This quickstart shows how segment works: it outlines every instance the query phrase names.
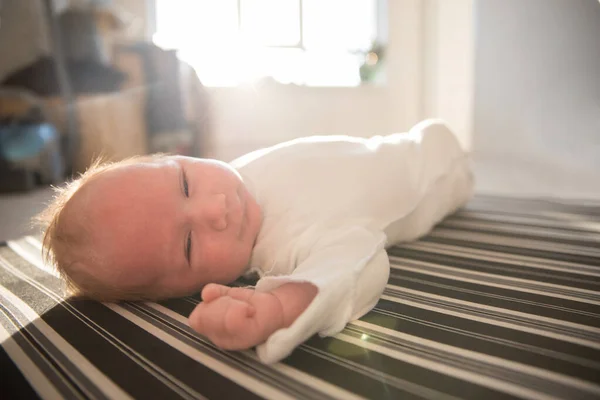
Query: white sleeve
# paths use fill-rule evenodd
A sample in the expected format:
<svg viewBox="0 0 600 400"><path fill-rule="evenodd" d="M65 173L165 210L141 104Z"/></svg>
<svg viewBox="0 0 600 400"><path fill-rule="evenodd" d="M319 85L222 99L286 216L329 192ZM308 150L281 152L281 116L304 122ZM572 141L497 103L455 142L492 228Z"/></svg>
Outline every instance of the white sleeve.
<svg viewBox="0 0 600 400"><path fill-rule="evenodd" d="M270 291L288 282L310 282L317 287L318 293L306 310L288 327L274 332L265 342L257 347L257 354L263 363L274 363L289 355L295 348L317 332L322 336L331 336L342 330L348 322L362 316L374 307L384 289L389 277L389 261L385 248L386 236L382 233L374 233L359 227L352 227L323 236L310 255L297 267L291 275L262 277L257 284L256 291Z"/></svg>

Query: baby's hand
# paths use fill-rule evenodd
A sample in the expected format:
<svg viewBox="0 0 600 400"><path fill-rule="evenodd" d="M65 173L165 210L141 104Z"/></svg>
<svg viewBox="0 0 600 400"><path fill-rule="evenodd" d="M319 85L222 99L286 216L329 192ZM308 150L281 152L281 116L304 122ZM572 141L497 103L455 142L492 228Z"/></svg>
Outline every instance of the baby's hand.
<svg viewBox="0 0 600 400"><path fill-rule="evenodd" d="M279 298L272 293L266 292L257 292L252 289L242 288L231 288L223 285L209 284L202 291L203 302L197 305L189 318L190 326L199 333L207 337L218 347L228 350L238 350L250 348L263 342L275 331L284 327L284 310Z"/></svg>

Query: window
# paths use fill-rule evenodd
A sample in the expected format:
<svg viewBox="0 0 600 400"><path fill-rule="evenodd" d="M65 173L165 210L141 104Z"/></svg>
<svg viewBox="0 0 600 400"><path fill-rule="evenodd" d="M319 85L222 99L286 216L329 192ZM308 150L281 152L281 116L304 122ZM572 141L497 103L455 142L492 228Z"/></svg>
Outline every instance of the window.
<svg viewBox="0 0 600 400"><path fill-rule="evenodd" d="M156 32L152 38L158 46L178 49L181 58L195 67L202 82L208 86L232 86L266 77L270 77L279 82L313 86L355 86L360 83L359 68L364 59L358 54L368 50L377 38L378 0L156 0Z"/></svg>

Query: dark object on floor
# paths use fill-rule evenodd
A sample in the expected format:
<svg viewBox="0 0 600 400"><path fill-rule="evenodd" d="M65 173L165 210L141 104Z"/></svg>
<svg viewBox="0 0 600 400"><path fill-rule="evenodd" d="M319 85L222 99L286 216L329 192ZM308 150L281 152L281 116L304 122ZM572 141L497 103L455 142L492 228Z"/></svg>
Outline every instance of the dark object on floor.
<svg viewBox="0 0 600 400"><path fill-rule="evenodd" d="M61 282L41 266L39 239L30 237L0 246L0 304L5 313L0 313L0 331L3 335L0 366L4 379L0 379L0 398L33 398L39 395L49 398L79 398L82 392L96 398L226 398L233 399L276 398L353 398L357 396L376 399L431 398L492 399L523 397L527 398L600 399L600 227L600 202L585 202L477 197L464 209L445 220L424 239L389 249L392 268L388 285L376 308L332 338L313 337L279 365L269 366L259 364L253 352L226 352L218 349L188 328L187 317L198 302L199 295L156 303L107 303L63 300Z"/></svg>
<svg viewBox="0 0 600 400"><path fill-rule="evenodd" d="M34 173L23 168L19 168L14 166L2 158L0 158L0 193L26 192L34 189L37 184Z"/></svg>

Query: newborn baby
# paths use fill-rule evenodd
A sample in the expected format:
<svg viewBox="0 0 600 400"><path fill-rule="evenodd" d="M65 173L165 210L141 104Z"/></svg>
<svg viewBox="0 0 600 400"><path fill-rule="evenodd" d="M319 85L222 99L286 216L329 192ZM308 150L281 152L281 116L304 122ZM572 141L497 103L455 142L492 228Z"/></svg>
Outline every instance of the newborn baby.
<svg viewBox="0 0 600 400"><path fill-rule="evenodd" d="M202 288L202 300L189 317L190 326L223 349L245 349L256 346L259 358L268 364L282 359L313 334L332 335L342 330L347 322L361 317L374 307L386 285L390 267L385 248L396 243L413 240L428 232L440 220L466 203L471 194L472 182L468 159L450 130L440 121L428 119L405 133L366 139L343 136L324 136L298 139L245 155L229 164L218 161L176 156L144 156L112 164L96 165L61 190L41 218L48 223L44 239L45 253L75 294L102 300L149 300L193 294ZM257 273L260 278L255 288L233 288L225 286L245 274Z"/></svg>

